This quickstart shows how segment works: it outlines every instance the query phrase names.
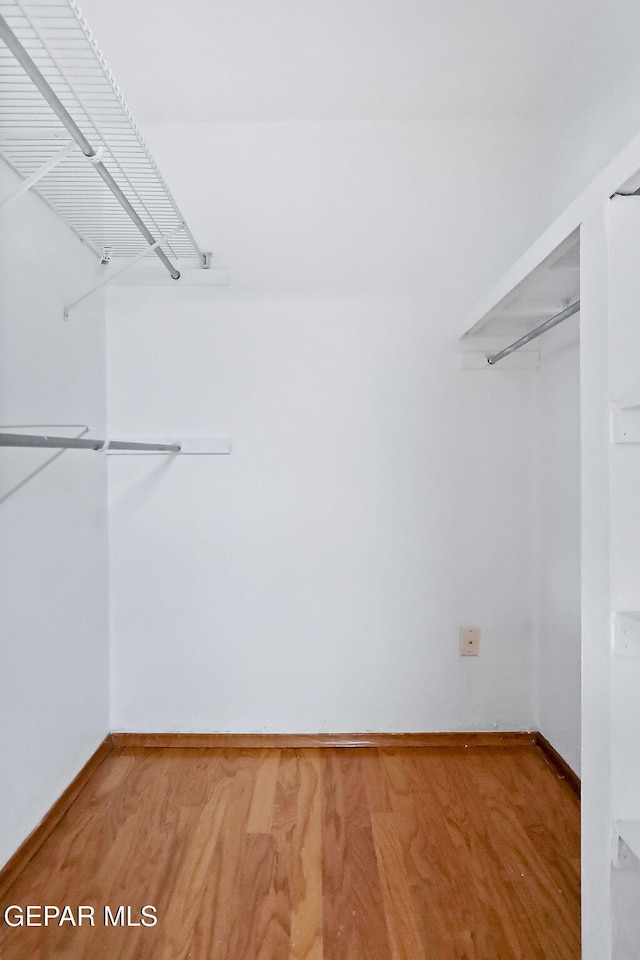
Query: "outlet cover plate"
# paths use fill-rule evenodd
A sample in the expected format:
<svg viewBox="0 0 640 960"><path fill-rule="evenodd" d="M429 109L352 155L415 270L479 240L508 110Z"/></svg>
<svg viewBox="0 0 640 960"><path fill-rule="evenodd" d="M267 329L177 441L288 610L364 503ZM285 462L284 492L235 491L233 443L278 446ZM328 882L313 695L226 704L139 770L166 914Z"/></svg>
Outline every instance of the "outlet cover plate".
<svg viewBox="0 0 640 960"><path fill-rule="evenodd" d="M479 656L480 629L475 627L460 627L460 656Z"/></svg>

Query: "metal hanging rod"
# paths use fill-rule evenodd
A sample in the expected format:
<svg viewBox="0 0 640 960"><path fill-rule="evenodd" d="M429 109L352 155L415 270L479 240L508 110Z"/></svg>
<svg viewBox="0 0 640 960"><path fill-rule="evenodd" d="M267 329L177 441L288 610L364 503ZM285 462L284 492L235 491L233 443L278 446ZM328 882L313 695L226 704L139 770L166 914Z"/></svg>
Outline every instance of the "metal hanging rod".
<svg viewBox="0 0 640 960"><path fill-rule="evenodd" d="M178 443L171 444L125 441L59 437L46 435L35 435L4 433L0 433L0 447L43 448L72 449L90 449L96 451L107 451L128 450L151 451L166 453L179 453L182 446Z"/></svg>
<svg viewBox="0 0 640 960"><path fill-rule="evenodd" d="M522 347L570 317L580 311L580 300L577 300L559 313L544 322L529 333L525 335L507 347L495 354L487 357L487 362L491 365L493 365Z"/></svg>
<svg viewBox="0 0 640 960"><path fill-rule="evenodd" d="M140 232L151 246L156 244L155 238L102 161L100 155L89 142L73 118L11 28L4 17L0 15L0 37L59 119L83 153L92 163L98 174ZM155 246L153 251L164 265L173 279L180 279L180 273L160 247Z"/></svg>

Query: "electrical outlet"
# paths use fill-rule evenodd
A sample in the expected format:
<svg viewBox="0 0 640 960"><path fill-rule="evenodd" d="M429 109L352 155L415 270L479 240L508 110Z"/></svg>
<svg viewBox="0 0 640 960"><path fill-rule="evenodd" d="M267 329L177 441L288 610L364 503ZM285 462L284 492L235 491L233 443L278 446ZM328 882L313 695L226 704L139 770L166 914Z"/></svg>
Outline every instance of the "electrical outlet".
<svg viewBox="0 0 640 960"><path fill-rule="evenodd" d="M473 627L460 627L460 656L478 656L479 652L480 629Z"/></svg>

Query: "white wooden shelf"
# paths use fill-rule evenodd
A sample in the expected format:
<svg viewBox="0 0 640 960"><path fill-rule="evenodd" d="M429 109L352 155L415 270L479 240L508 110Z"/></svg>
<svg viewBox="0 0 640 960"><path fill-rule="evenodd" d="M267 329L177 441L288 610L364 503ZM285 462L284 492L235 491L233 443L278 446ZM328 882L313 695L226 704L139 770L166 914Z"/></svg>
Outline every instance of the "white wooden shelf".
<svg viewBox="0 0 640 960"><path fill-rule="evenodd" d="M544 240L550 245L542 255L538 245L519 262L511 273L514 282L510 289L498 289L474 309L467 319L467 328L459 342L460 350L483 350L485 340L490 339L496 350L531 331L580 297L580 254L579 231L575 230L558 243L557 235Z"/></svg>
<svg viewBox="0 0 640 960"><path fill-rule="evenodd" d="M616 611L614 615L614 651L617 656L640 656L640 611Z"/></svg>

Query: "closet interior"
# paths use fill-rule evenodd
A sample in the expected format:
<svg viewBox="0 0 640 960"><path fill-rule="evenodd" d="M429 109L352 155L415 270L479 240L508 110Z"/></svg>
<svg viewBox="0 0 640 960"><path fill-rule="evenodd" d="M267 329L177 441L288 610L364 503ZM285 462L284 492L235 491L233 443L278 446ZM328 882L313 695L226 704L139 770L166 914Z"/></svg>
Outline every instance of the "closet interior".
<svg viewBox="0 0 640 960"><path fill-rule="evenodd" d="M183 164L174 192L187 195L188 220L169 188L75 0L0 1L0 253L7 266L0 289L5 356L0 433L0 595L7 631L3 698L5 835L0 841L2 895L46 841L41 828L62 796L72 803L89 782L72 780L86 766L92 776L109 755L166 747L207 749L207 737L229 737L219 749L276 751L255 778L277 813L266 815L254 793L246 832L272 846L287 799L279 752L353 747L380 751L363 769L388 767L386 780L346 778L363 804L356 830L382 875L392 852L414 908L424 900L390 826L393 801L403 810L394 750L427 749L543 749L550 771L582 794L582 939L584 960L628 960L640 939L640 762L634 734L640 718L640 390L638 325L640 225L640 140L621 152L460 320L442 319L446 291L430 302L417 264L406 269L419 294L400 296L373 257L345 281L321 270L290 282L288 265L264 294L258 269L235 291L226 264L199 243L202 224L216 233L191 193L198 177ZM277 183L286 217L298 204L315 229L325 202L305 208L323 174L321 162L301 187L282 167L289 155L316 163L316 136L326 136L334 167L324 188L332 203L347 183L379 200L377 179L394 165L392 188L416 174L413 150L429 158L439 137L409 129L398 161L389 130L356 125L350 162L339 130L298 131L294 123L271 130L190 130L193 143L251 152L261 136L271 152L263 193ZM319 835L300 848L303 867L318 852L321 812L338 804L330 753L303 757L294 776ZM510 249L508 240L478 267L473 283L479 288ZM160 126L152 135L178 170L173 134ZM419 927L398 931L388 922L394 960ZM343 240L331 222L319 244L329 257ZM380 165L362 186L359 172L374 143ZM291 226L279 241L296 255L303 244ZM320 960L317 928L303 957ZM391 218L386 241L391 251L401 233ZM574 857L565 871L573 883L579 869ZM483 777L474 767L473 784L482 795Z"/></svg>

